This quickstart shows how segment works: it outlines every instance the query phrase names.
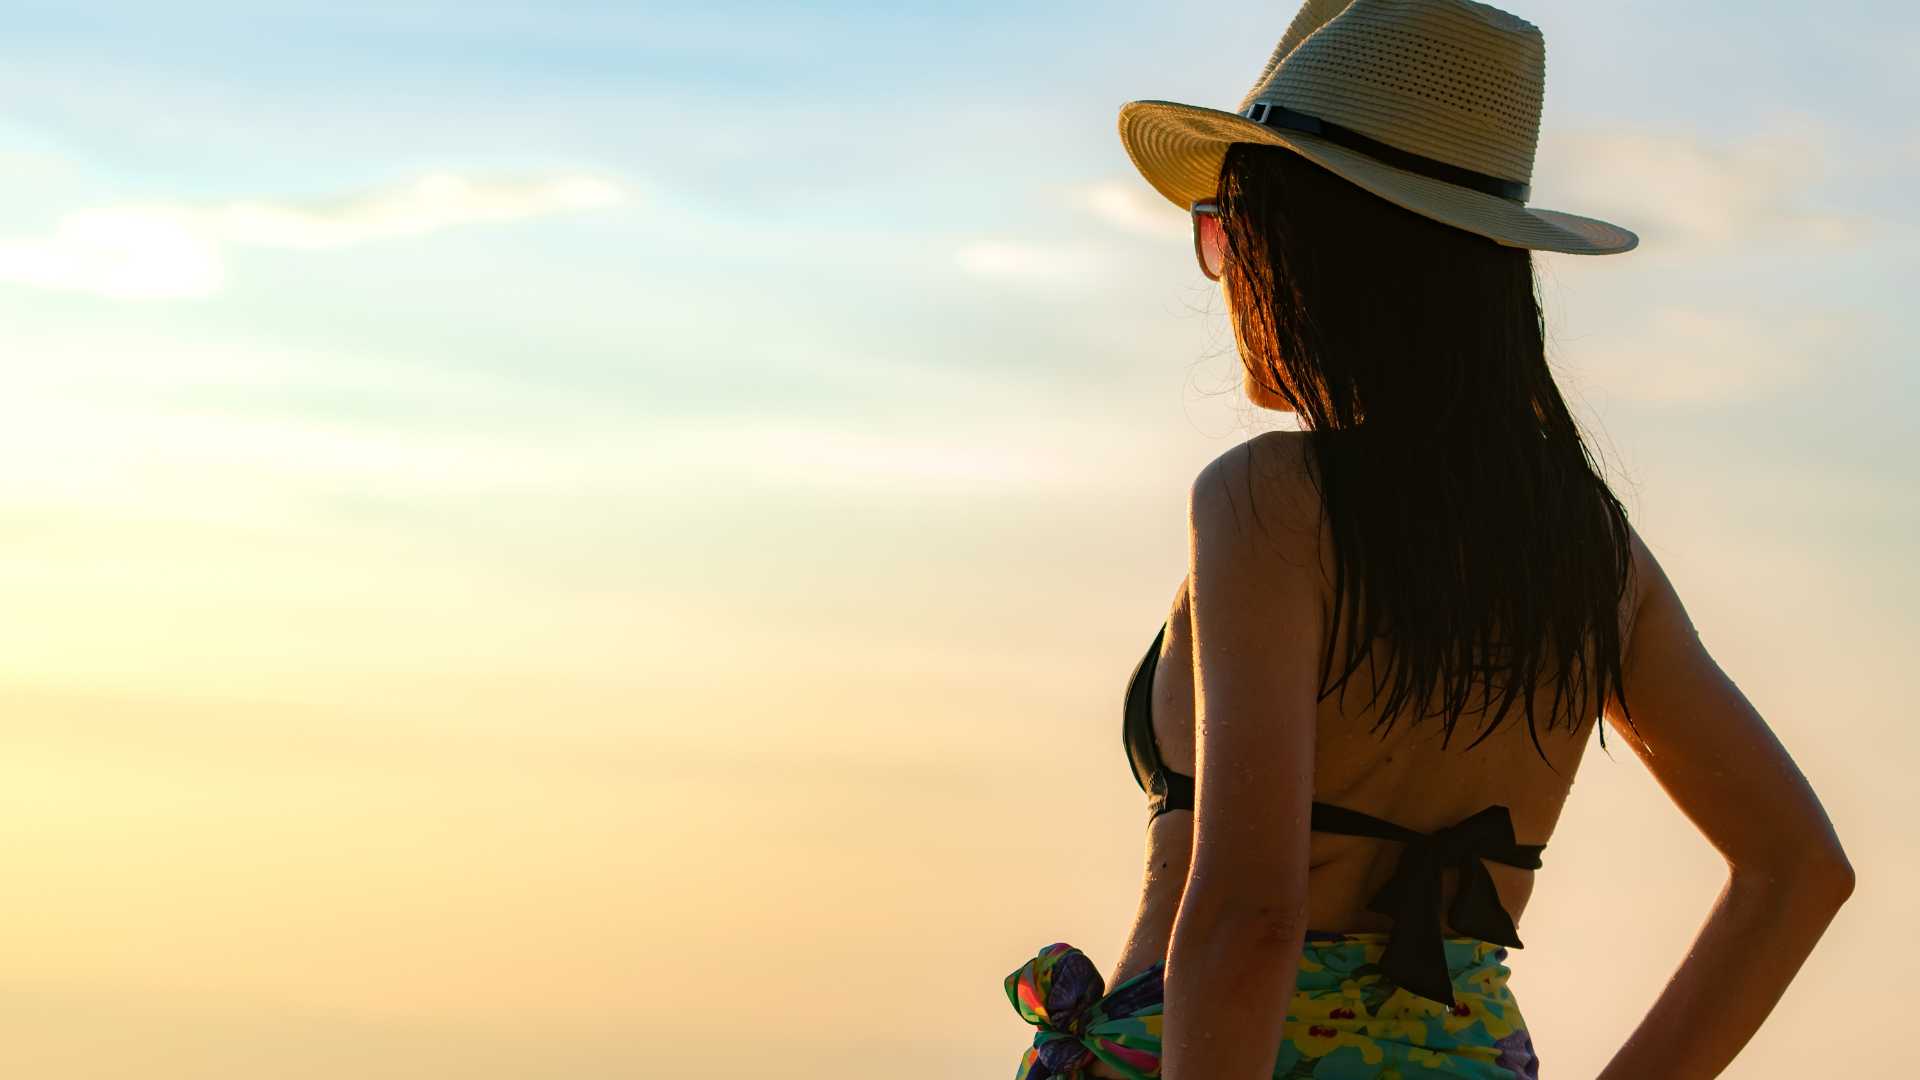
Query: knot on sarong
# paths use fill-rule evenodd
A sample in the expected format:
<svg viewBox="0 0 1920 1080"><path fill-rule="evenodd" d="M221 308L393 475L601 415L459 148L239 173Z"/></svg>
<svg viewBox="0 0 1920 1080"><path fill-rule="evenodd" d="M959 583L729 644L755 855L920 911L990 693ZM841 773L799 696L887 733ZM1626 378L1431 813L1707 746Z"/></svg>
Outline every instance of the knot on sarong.
<svg viewBox="0 0 1920 1080"><path fill-rule="evenodd" d="M1065 943L1053 943L1006 977L1004 985L1011 1004L1024 1020L1038 1028L1014 1080L1042 1080L1074 1078L1097 1058L1134 1080L1145 1080L1158 1075L1163 989L1159 964L1106 993L1102 976L1082 951Z"/></svg>

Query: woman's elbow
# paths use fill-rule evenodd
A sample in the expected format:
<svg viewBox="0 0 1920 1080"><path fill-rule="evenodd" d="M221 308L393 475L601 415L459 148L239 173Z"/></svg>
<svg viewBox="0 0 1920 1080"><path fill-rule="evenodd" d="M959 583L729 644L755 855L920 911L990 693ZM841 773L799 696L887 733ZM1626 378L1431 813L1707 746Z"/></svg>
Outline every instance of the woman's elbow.
<svg viewBox="0 0 1920 1080"><path fill-rule="evenodd" d="M1816 887L1836 907L1844 903L1853 893L1856 881L1854 869L1843 851L1836 846L1829 857L1822 860L1815 875Z"/></svg>
<svg viewBox="0 0 1920 1080"><path fill-rule="evenodd" d="M1786 892L1808 903L1826 907L1839 908L1854 892L1856 879L1855 872L1844 852L1837 843L1816 853L1805 855L1783 863L1771 863L1749 869L1745 876L1762 883L1770 890Z"/></svg>

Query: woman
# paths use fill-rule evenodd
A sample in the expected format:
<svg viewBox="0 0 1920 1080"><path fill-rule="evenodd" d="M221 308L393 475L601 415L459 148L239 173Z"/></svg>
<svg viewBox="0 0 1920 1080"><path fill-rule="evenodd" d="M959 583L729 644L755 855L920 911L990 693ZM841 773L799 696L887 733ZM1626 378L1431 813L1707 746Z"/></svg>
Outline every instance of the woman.
<svg viewBox="0 0 1920 1080"><path fill-rule="evenodd" d="M1589 734L1603 715L1731 866L1726 888L1666 990L1602 1075L1610 1080L1716 1076L1755 1032L1852 888L1852 872L1817 798L1767 726L1702 646L1672 585L1597 472L1545 362L1530 249L1606 255L1632 249L1635 235L1605 221L1526 207L1545 67L1539 30L1511 14L1464 0L1308 0L1238 113L1139 101L1121 110L1121 139L1148 182L1192 213L1202 271L1222 284L1254 404L1297 413L1302 431L1262 434L1211 462L1191 487L1189 572L1127 691L1124 734L1137 779L1149 795L1146 878L1133 929L1109 979L1067 944L1051 945L1006 980L1015 1008L1040 1029L1018 1075L1238 1080L1272 1077L1537 1077L1538 1061L1504 963Z"/></svg>

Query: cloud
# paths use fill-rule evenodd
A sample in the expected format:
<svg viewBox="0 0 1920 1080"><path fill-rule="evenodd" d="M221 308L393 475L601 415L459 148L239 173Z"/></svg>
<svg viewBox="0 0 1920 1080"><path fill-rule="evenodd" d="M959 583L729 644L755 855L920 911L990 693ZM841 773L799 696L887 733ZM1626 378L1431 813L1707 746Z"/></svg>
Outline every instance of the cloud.
<svg viewBox="0 0 1920 1080"><path fill-rule="evenodd" d="M1149 236L1186 237L1190 228L1188 216L1156 193L1141 180L1127 181L1106 181L1084 185L1071 189L1070 200L1075 206L1123 230Z"/></svg>
<svg viewBox="0 0 1920 1080"><path fill-rule="evenodd" d="M1868 217L1823 210L1807 197L1841 170L1867 165L1825 144L1825 139L1808 129L1789 128L1720 142L1689 135L1646 132L1585 132L1543 137L1539 161L1543 165L1532 203L1610 219L1640 233L1650 250L1681 245L1694 248L1751 247L1757 243L1823 247L1848 244L1870 234Z"/></svg>
<svg viewBox="0 0 1920 1080"><path fill-rule="evenodd" d="M1071 487L1076 474L1067 448L1055 442L1059 433L1042 429L949 431L930 437L924 433L863 431L834 427L757 423L661 425L647 436L654 448L653 459L662 463L694 461L727 474L756 476L785 485L808 487L904 487L949 490L990 491Z"/></svg>
<svg viewBox="0 0 1920 1080"><path fill-rule="evenodd" d="M1111 248L1111 229L1166 241L1189 236L1189 218L1140 181L1104 180L1055 189L1054 196L1076 211L1101 223L1107 230L1072 230L1082 242L1046 244L983 240L964 245L955 252L955 262L972 275L1034 283L1070 283L1097 277L1106 278L1129 264L1129 253Z"/></svg>
<svg viewBox="0 0 1920 1080"><path fill-rule="evenodd" d="M601 178L579 175L517 180L475 180L448 173L434 173L389 189L378 189L342 198L307 202L248 201L232 203L197 212L208 231L229 243L303 249L335 248L392 237L411 236L465 224L506 221L607 206L621 202L626 193L616 184Z"/></svg>
<svg viewBox="0 0 1920 1080"><path fill-rule="evenodd" d="M1008 278L1029 281L1069 281L1099 272L1104 263L1097 253L1088 250L991 241L966 244L955 253L956 262L967 272L985 277Z"/></svg>
<svg viewBox="0 0 1920 1080"><path fill-rule="evenodd" d="M1573 367L1579 382L1608 394L1648 402L1678 403L1756 398L1775 393L1806 381L1824 360L1858 346L1864 329L1856 317L1834 314L1766 318L1747 313L1727 313L1672 306L1655 312L1643 326L1613 340L1586 340L1562 350L1557 360Z"/></svg>
<svg viewBox="0 0 1920 1080"><path fill-rule="evenodd" d="M50 289L83 292L119 299L149 299L203 297L217 291L224 282L224 269L218 247L177 212L124 208L101 208L68 213L58 221L51 235L23 240L0 241L0 281L32 285Z"/></svg>
<svg viewBox="0 0 1920 1080"><path fill-rule="evenodd" d="M601 457L610 457L605 484L653 493L684 492L691 495L736 487L743 479L792 490L872 491L993 497L1043 494L1066 501L1134 493L1158 483L1183 484L1192 478L1179 458L1154 441L1116 437L1125 424L1101 413L978 415L943 408L905 411L884 424L849 425L757 417L678 418L649 421L643 428L612 436L623 448L609 455L607 439L594 444Z"/></svg>
<svg viewBox="0 0 1920 1080"><path fill-rule="evenodd" d="M475 179L439 171L401 184L337 197L308 200L247 200L208 205L153 203L82 209L62 216L46 236L0 241L0 281L123 299L172 299L204 297L219 291L225 280L223 249L238 246L307 250L336 249L385 239L415 236L467 224L508 221L614 205L628 197L621 185L603 178L577 174L517 179Z"/></svg>

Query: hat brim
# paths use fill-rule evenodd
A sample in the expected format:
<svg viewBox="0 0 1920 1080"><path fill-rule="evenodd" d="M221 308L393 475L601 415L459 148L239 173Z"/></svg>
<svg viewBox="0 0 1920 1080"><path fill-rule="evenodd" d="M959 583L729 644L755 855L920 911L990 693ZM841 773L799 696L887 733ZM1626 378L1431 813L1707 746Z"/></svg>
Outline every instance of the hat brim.
<svg viewBox="0 0 1920 1080"><path fill-rule="evenodd" d="M1639 243L1635 233L1603 220L1553 210L1539 209L1391 166L1308 133L1277 130L1234 113L1167 101L1143 100L1123 105L1119 115L1119 137L1138 171L1157 191L1184 210L1217 194L1219 174L1228 146L1239 142L1286 147L1370 192L1408 210L1513 247L1577 254L1602 255L1629 251Z"/></svg>

